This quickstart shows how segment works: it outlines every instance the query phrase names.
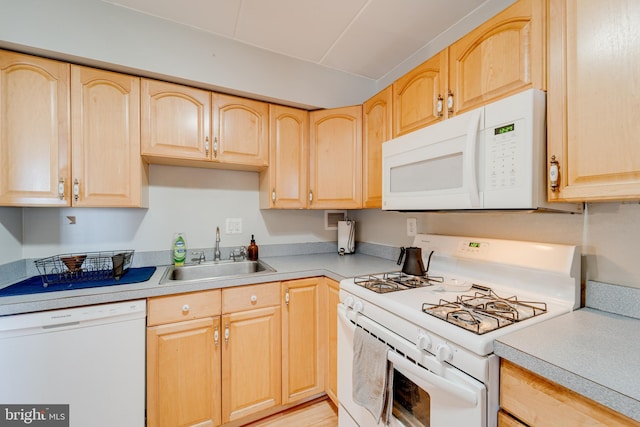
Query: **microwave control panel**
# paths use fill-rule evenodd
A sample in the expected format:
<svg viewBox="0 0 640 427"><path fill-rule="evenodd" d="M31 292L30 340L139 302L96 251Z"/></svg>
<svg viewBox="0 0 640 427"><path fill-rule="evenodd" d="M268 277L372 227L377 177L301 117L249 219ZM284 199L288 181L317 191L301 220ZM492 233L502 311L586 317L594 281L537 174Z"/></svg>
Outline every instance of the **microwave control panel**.
<svg viewBox="0 0 640 427"><path fill-rule="evenodd" d="M485 188L487 191L514 188L522 184L521 182L523 172L522 167L524 145L522 139L524 136L524 120L521 119L506 123L506 124L486 129L485 137L486 151L485 155L486 163Z"/></svg>

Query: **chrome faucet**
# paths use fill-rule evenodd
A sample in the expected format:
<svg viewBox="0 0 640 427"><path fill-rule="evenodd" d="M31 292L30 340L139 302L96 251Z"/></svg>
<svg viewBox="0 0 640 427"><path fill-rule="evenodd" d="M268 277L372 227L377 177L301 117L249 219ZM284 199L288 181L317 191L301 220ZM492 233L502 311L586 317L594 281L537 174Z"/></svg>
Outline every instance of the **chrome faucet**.
<svg viewBox="0 0 640 427"><path fill-rule="evenodd" d="M221 260L221 256L219 244L220 242L220 232L219 227L216 227L216 235L214 252L214 256L213 261L217 261Z"/></svg>

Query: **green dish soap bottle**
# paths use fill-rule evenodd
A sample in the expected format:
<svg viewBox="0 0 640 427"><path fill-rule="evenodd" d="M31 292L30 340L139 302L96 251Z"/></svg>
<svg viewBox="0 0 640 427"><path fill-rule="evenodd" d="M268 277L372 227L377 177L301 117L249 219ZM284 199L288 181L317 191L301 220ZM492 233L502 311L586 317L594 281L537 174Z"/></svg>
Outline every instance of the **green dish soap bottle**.
<svg viewBox="0 0 640 427"><path fill-rule="evenodd" d="M182 233L177 233L177 236L175 238L173 248L173 259L175 267L184 266L186 258L186 243Z"/></svg>

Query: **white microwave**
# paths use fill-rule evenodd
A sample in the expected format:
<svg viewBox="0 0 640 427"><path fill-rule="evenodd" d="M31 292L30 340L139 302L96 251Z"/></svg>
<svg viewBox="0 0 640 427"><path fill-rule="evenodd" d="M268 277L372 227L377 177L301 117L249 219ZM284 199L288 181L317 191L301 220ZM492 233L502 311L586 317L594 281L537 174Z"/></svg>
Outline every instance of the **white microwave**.
<svg viewBox="0 0 640 427"><path fill-rule="evenodd" d="M582 204L548 203L546 193L546 156L545 93L535 89L531 89L388 141L383 144L383 190L382 209L387 210L411 211L446 210L529 210L544 209L560 211L581 212Z"/></svg>

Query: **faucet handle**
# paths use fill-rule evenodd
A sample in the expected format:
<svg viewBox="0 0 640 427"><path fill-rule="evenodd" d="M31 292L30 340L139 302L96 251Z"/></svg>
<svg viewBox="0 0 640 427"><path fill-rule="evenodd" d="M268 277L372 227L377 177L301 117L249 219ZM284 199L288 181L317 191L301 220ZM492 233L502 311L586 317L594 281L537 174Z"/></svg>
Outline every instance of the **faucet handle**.
<svg viewBox="0 0 640 427"><path fill-rule="evenodd" d="M195 251L191 253L193 254L191 255L197 256L197 258L192 258L191 262L196 262L201 263L206 261L204 251Z"/></svg>
<svg viewBox="0 0 640 427"><path fill-rule="evenodd" d="M245 246L241 246L243 247L233 249L230 253L230 257L233 261L237 261L239 257L240 260L246 259L247 253L247 249Z"/></svg>

